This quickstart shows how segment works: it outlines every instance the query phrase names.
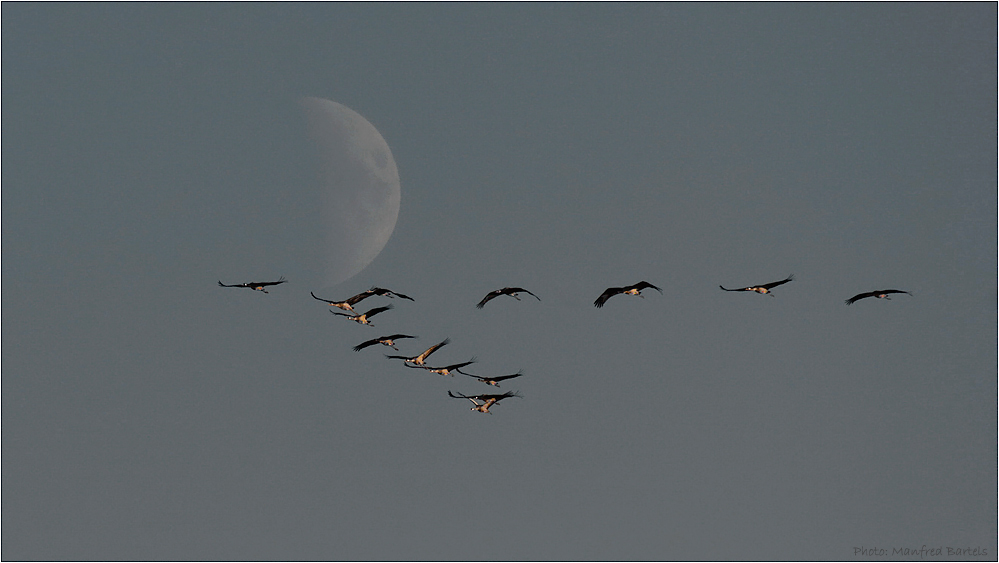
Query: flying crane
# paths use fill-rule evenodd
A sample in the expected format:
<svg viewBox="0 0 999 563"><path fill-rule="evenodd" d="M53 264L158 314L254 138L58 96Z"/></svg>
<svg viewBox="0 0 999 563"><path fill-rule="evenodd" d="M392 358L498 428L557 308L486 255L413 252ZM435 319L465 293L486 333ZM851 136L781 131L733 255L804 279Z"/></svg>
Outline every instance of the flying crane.
<svg viewBox="0 0 999 563"><path fill-rule="evenodd" d="M448 395L453 398L470 400L474 406L469 410L474 410L480 412L490 414L489 408L503 399L511 397L522 397L519 393L510 391L502 394L484 394L471 396L467 396L459 393L456 395L449 390ZM481 405L478 401L482 401Z"/></svg>
<svg viewBox="0 0 999 563"><path fill-rule="evenodd" d="M881 299L892 300L887 296L890 294L903 293L911 296L912 292L894 289L887 289L885 290L880 290L863 293L858 294L844 301L848 306L859 300L870 297Z"/></svg>
<svg viewBox="0 0 999 563"><path fill-rule="evenodd" d="M654 289L662 293L662 289L645 281L642 281L634 285L623 287L615 287L607 288L594 302L595 307L600 308L605 304L607 300L615 295L619 294L636 295L640 297L644 297L640 293L643 289L650 288Z"/></svg>
<svg viewBox="0 0 999 563"><path fill-rule="evenodd" d="M335 311L330 311L333 315L343 316L360 324L364 325L373 326L370 322L370 318L380 313L393 308L392 304L386 306L378 307L369 310L362 314L354 314L342 313Z"/></svg>
<svg viewBox="0 0 999 563"><path fill-rule="evenodd" d="M374 286L368 290L363 293L367 296L373 295L384 296L391 298L399 297L400 298L412 301L416 301L414 299L406 295L399 293L383 288L375 287Z"/></svg>
<svg viewBox="0 0 999 563"><path fill-rule="evenodd" d="M382 344L390 347L398 351L398 349L395 345L395 340L406 338L415 338L417 337L403 334L393 334L372 339L361 343L354 347L353 348L354 351L359 351L367 347L377 344Z"/></svg>
<svg viewBox="0 0 999 563"><path fill-rule="evenodd" d="M234 288L248 288L257 291L268 293L265 287L285 283L288 281L282 276L277 281L269 282L252 282L230 285L223 284L220 279L217 284L221 287Z"/></svg>
<svg viewBox="0 0 999 563"><path fill-rule="evenodd" d="M519 293L526 293L534 297L540 301L539 297L526 289L518 287L506 287L489 292L476 306L476 308L483 308L486 303L496 297L503 295L508 295L520 301Z"/></svg>
<svg viewBox="0 0 999 563"><path fill-rule="evenodd" d="M450 343L450 339L447 338L439 343L432 346L417 356L411 357L390 355L386 355L387 358L398 359L403 359L405 364L414 364L418 366L424 366L426 358L440 348Z"/></svg>
<svg viewBox="0 0 999 563"><path fill-rule="evenodd" d="M320 298L310 291L310 295L315 299L327 303L331 306L347 311L354 312L353 306L364 299L373 295L373 293L365 292L355 295L343 301L333 301Z"/></svg>
<svg viewBox="0 0 999 563"><path fill-rule="evenodd" d="M436 368L424 365L403 364L407 367L414 368L419 368L445 376L449 375L453 377L454 375L451 371L459 371L459 368L464 367L471 364L476 363L477 360L474 356L471 360L464 362Z"/></svg>
<svg viewBox="0 0 999 563"><path fill-rule="evenodd" d="M769 290L780 285L793 281L793 274L787 277L786 279L765 284L735 289L730 289L719 286L722 290L729 291L750 291L769 295L774 298L774 295Z"/></svg>
<svg viewBox="0 0 999 563"><path fill-rule="evenodd" d="M457 372L467 376L472 377L488 385L499 387L499 381L515 378L524 375L522 370L519 371L513 374L494 377L489 377L471 374L460 370L461 369L456 369Z"/></svg>

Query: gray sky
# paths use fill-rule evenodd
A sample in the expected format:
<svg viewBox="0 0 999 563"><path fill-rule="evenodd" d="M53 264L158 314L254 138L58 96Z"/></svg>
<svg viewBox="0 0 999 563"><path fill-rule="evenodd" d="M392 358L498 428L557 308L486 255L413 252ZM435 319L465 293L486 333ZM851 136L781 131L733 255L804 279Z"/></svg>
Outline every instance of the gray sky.
<svg viewBox="0 0 999 563"><path fill-rule="evenodd" d="M994 561L997 550L997 309L996 4L3 4L3 559L891 559L895 548L981 548ZM302 96L328 97L357 111L377 127L392 149L403 187L395 234L369 268L340 285L324 289L310 273L310 243L320 232L315 157L297 101ZM399 346L408 355L450 336L436 358L451 363L478 356L477 374L527 373L500 388L522 392L482 415L446 394L491 392L477 381L418 372L381 357L389 348L350 351L360 341L396 331L420 336ZM366 328L336 317L308 294L344 299L373 284L411 295ZM614 298L598 311L591 303L606 288L644 280L666 292ZM501 298L474 309L486 292L508 285L526 286L542 301ZM794 273L797 279L767 296L718 290L773 281ZM283 277L291 281L265 294L215 285ZM890 287L915 294L843 305L855 293ZM859 547L887 549L887 555L856 556Z"/></svg>

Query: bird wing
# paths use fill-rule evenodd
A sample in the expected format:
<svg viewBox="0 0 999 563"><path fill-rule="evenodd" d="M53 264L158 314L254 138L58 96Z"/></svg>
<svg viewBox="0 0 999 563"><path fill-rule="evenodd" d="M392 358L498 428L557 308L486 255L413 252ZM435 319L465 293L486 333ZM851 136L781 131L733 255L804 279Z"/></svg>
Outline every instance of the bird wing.
<svg viewBox="0 0 999 563"><path fill-rule="evenodd" d="M446 338L445 340L439 343L432 346L425 351L416 358L417 360L422 361L424 360L433 353L440 348L450 343L450 339Z"/></svg>
<svg viewBox="0 0 999 563"><path fill-rule="evenodd" d="M376 339L369 340L361 343L354 347L353 348L354 351L359 351L365 348L379 343L380 339L376 338Z"/></svg>
<svg viewBox="0 0 999 563"><path fill-rule="evenodd" d="M453 398L466 399L475 401L473 400L478 397L476 396L467 396L460 393L456 394L452 393L449 389L448 394L448 395Z"/></svg>
<svg viewBox="0 0 999 563"><path fill-rule="evenodd" d="M513 374L501 376L496 377L488 378L494 381L501 381L518 377L524 375L522 371L518 371L518 372Z"/></svg>
<svg viewBox="0 0 999 563"><path fill-rule="evenodd" d="M414 336L403 334L392 334L394 335L384 336L380 338L383 340L387 339L390 340L395 340L405 338L417 338Z"/></svg>
<svg viewBox="0 0 999 563"><path fill-rule="evenodd" d="M489 301L503 293L503 290L495 290L488 293L476 306L476 308L482 308Z"/></svg>
<svg viewBox="0 0 999 563"><path fill-rule="evenodd" d="M433 369L438 369L457 370L457 369L477 362L477 359L473 357L471 360L464 362L442 367L444 368L430 368Z"/></svg>
<svg viewBox="0 0 999 563"><path fill-rule="evenodd" d="M656 286L645 281L640 282L626 289L636 289L640 291L646 288L651 288L656 290L662 293L662 289Z"/></svg>
<svg viewBox="0 0 999 563"><path fill-rule="evenodd" d="M786 279L758 286L766 289L770 289L777 286L793 281L794 276L791 274Z"/></svg>
<svg viewBox="0 0 999 563"><path fill-rule="evenodd" d="M903 293L907 294L912 295L911 292L906 291L902 290L890 289L885 289L887 290L882 290L875 293L880 294L888 294Z"/></svg>
<svg viewBox="0 0 999 563"><path fill-rule="evenodd" d="M319 300L326 303L331 304L335 303L336 302L317 297L314 293L310 291L310 294L314 299Z"/></svg>
<svg viewBox="0 0 999 563"><path fill-rule="evenodd" d="M368 311L363 314L366 318L370 318L380 313L395 307L390 304L388 305L374 308Z"/></svg>
<svg viewBox="0 0 999 563"><path fill-rule="evenodd" d="M540 298L536 295L529 291L524 288L516 287L518 288L506 288L511 291L509 292L512 293L525 293L535 297L536 299L540 301Z"/></svg>
<svg viewBox="0 0 999 563"><path fill-rule="evenodd" d="M363 300L371 296L376 294L369 291L363 292L348 298L345 302L351 305L354 305Z"/></svg>
<svg viewBox="0 0 999 563"><path fill-rule="evenodd" d="M844 301L848 305L849 305L859 300L866 298L871 297L877 294L877 292L864 292L866 293L861 293L854 296Z"/></svg>
<svg viewBox="0 0 999 563"><path fill-rule="evenodd" d="M722 290L729 291L745 291L751 288L748 287L740 288L736 289L732 289L724 288L723 286L719 285L719 286Z"/></svg>
<svg viewBox="0 0 999 563"><path fill-rule="evenodd" d="M374 295L393 297L397 297L408 300L415 301L414 299L408 296L383 288L372 286L366 293Z"/></svg>
<svg viewBox="0 0 999 563"><path fill-rule="evenodd" d="M609 298L619 293L622 293L626 289L617 287L612 287L605 290L594 302L594 307L600 308L604 305Z"/></svg>
<svg viewBox="0 0 999 563"><path fill-rule="evenodd" d="M475 397L481 400L494 403L498 402L503 399L511 397L520 397L519 392L509 391L508 392L501 394L480 395Z"/></svg>
<svg viewBox="0 0 999 563"><path fill-rule="evenodd" d="M245 286L254 287L259 287L276 285L288 282L282 275L277 281L267 282L253 282L248 284L244 284Z"/></svg>
<svg viewBox="0 0 999 563"><path fill-rule="evenodd" d="M246 285L245 284L241 284L229 285L224 284L219 280L218 282L219 286L224 287L246 287Z"/></svg>

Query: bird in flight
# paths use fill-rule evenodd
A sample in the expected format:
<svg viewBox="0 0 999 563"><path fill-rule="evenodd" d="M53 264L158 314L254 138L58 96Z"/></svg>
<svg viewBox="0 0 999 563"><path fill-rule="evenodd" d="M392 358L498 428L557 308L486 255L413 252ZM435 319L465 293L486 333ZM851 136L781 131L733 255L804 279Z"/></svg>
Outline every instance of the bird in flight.
<svg viewBox="0 0 999 563"><path fill-rule="evenodd" d="M359 351L367 347L377 344L382 344L397 350L399 349L395 345L395 340L406 338L415 338L417 337L403 334L392 334L394 335L383 336L366 341L359 344L352 349L355 351Z"/></svg>
<svg viewBox="0 0 999 563"><path fill-rule="evenodd" d="M787 277L786 279L766 284L735 289L730 289L719 286L722 290L729 291L750 291L773 296L769 290L780 285L793 281L793 274Z"/></svg>
<svg viewBox="0 0 999 563"><path fill-rule="evenodd" d="M406 295L399 293L383 288L373 287L368 290L361 295L369 296L371 295L386 296L392 298L397 297L411 301L415 301L414 299Z"/></svg>
<svg viewBox="0 0 999 563"><path fill-rule="evenodd" d="M221 287L229 287L248 288L257 291L268 293L268 291L264 288L267 286L282 284L288 281L282 276L277 281L269 282L254 282L230 285L223 284L219 279L218 284Z"/></svg>
<svg viewBox="0 0 999 563"><path fill-rule="evenodd" d="M369 310L362 314L352 314L336 312L337 311L329 311L335 315L347 317L349 319L364 325L373 326L370 322L370 318L380 313L393 308L391 304L386 306L378 307Z"/></svg>
<svg viewBox="0 0 999 563"><path fill-rule="evenodd" d="M373 293L365 292L358 294L343 301L333 301L320 298L310 291L310 294L314 299L322 301L334 307L347 311L354 312L353 306L364 299L373 295Z"/></svg>
<svg viewBox="0 0 999 563"><path fill-rule="evenodd" d="M640 292L644 289L651 288L656 290L662 293L662 289L645 281L642 281L634 285L623 287L615 287L607 288L594 302L595 307L600 308L605 304L607 300L615 295L620 294L637 295L643 297Z"/></svg>
<svg viewBox="0 0 999 563"><path fill-rule="evenodd" d="M875 297L879 299L884 299L891 300L888 296L890 294L903 293L912 296L911 292L894 289L887 289L885 290L880 290L863 293L858 294L844 301L848 306L859 300L870 297Z"/></svg>
<svg viewBox="0 0 999 563"><path fill-rule="evenodd" d="M456 395L449 390L448 395L453 398L470 400L474 406L470 409L484 413L491 414L489 408L503 399L510 397L522 397L519 393L510 391L502 394L487 394L468 396L459 393ZM481 405L478 401L482 401Z"/></svg>
<svg viewBox="0 0 999 563"><path fill-rule="evenodd" d="M526 289L518 287L507 287L489 292L476 306L476 307L481 309L490 300L501 295L509 295L520 301L518 293L526 293L534 297L540 301L539 297Z"/></svg>
<svg viewBox="0 0 999 563"><path fill-rule="evenodd" d="M456 369L457 372L476 379L481 382L494 386L499 387L499 381L502 381L522 376L523 374L522 370L513 374L494 377L489 377L471 374L460 370L461 369Z"/></svg>
<svg viewBox="0 0 999 563"><path fill-rule="evenodd" d="M431 372L439 374L443 376L449 375L454 376L453 371L459 371L459 368L464 367L473 363L476 363L477 360L474 356L471 360L464 362L436 368L424 365L412 365L407 363L405 367L417 368L421 368Z"/></svg>
<svg viewBox="0 0 999 563"><path fill-rule="evenodd" d="M404 364L414 364L418 366L424 366L426 358L440 348L450 343L450 339L447 338L439 343L432 346L417 356L411 357L390 355L386 355L387 358L400 359L404 360Z"/></svg>

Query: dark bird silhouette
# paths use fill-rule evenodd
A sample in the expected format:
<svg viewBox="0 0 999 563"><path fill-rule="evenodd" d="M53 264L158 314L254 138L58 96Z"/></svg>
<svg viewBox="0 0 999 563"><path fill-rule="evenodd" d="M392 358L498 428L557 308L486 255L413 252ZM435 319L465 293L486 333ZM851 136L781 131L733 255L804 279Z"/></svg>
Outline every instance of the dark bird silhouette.
<svg viewBox="0 0 999 563"><path fill-rule="evenodd" d="M254 282L230 285L223 284L219 279L218 284L219 286L224 287L248 288L257 291L268 293L268 291L263 287L281 284L288 281L282 276L277 281L269 282Z"/></svg>
<svg viewBox="0 0 999 563"><path fill-rule="evenodd" d="M793 274L787 277L786 279L766 284L735 289L730 289L719 286L722 290L729 291L750 291L773 296L769 290L780 285L793 281Z"/></svg>
<svg viewBox="0 0 999 563"><path fill-rule="evenodd" d="M518 287L506 287L501 289L492 291L487 294L476 306L476 307L481 309L490 300L501 295L509 295L515 299L520 300L518 293L526 293L534 297L540 301L539 297L526 289Z"/></svg>
<svg viewBox="0 0 999 563"><path fill-rule="evenodd" d="M912 292L894 289L888 289L884 290L880 290L863 293L858 294L844 301L848 306L859 300L870 297L875 297L879 299L892 300L887 296L890 294L903 293L911 296Z"/></svg>
<svg viewBox="0 0 999 563"><path fill-rule="evenodd" d="M499 383L498 382L522 376L523 374L522 370L513 374L494 377L489 377L471 374L460 370L461 369L454 369L459 373L476 379L481 382L494 386L499 387Z"/></svg>
<svg viewBox="0 0 999 563"><path fill-rule="evenodd" d="M471 364L476 363L477 360L474 356L471 360L464 362L436 368L424 365L419 365L405 364L407 367L424 369L431 372L439 374L443 376L451 375L453 377L452 371L459 371L459 368L464 367Z"/></svg>
<svg viewBox="0 0 999 563"><path fill-rule="evenodd" d="M491 414L489 408L503 399L511 397L523 397L517 392L508 392L501 394L484 394L471 396L467 396L459 393L456 395L449 390L448 395L453 398L470 400L474 406L470 409L484 413ZM481 405L478 401L482 401Z"/></svg>
<svg viewBox="0 0 999 563"><path fill-rule="evenodd" d="M386 296L392 298L397 297L411 301L415 301L414 299L408 296L383 288L373 287L363 293L367 296L374 295L382 296Z"/></svg>
<svg viewBox="0 0 999 563"><path fill-rule="evenodd" d="M366 341L359 344L352 349L355 351L359 351L367 347L378 344L382 344L397 350L399 349L395 345L395 340L406 338L415 338L417 337L403 334L392 334L394 335L383 336Z"/></svg>
<svg viewBox="0 0 999 563"><path fill-rule="evenodd" d="M414 357L399 356L391 355L386 355L387 358L400 359L404 360L404 363L409 364L414 364L418 366L424 366L426 358L440 348L450 343L450 339L447 338L439 343L432 346L420 354Z"/></svg>
<svg viewBox="0 0 999 563"><path fill-rule="evenodd" d="M380 313L393 308L391 304L386 306L378 307L369 310L362 314L352 314L336 312L331 310L334 315L343 316L349 319L364 325L373 326L370 322L370 318Z"/></svg>
<svg viewBox="0 0 999 563"><path fill-rule="evenodd" d="M594 302L595 307L600 308L605 304L607 300L615 295L620 294L637 295L643 297L640 292L644 289L651 288L663 293L660 288L645 281L642 281L634 285L623 287L612 287L605 290Z"/></svg>

